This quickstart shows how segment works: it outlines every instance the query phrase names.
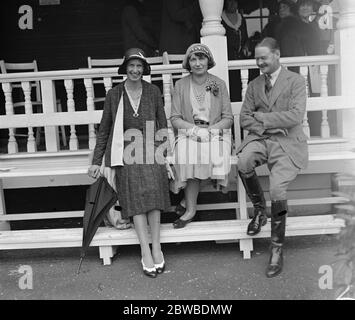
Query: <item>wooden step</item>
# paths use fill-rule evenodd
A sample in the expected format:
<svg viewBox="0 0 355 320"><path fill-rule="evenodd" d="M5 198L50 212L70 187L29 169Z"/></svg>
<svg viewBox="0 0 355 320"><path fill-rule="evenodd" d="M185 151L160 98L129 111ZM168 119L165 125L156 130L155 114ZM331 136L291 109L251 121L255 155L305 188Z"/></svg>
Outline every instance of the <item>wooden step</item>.
<svg viewBox="0 0 355 320"><path fill-rule="evenodd" d="M161 229L161 243L181 242L231 240L242 239L252 239L246 235L246 230L249 220L221 220L219 221L213 221L193 222L181 229L173 229L172 224L162 224ZM0 249L4 250L9 249L72 247L80 247L82 238L82 228L73 228L71 229L55 229L0 231ZM344 224L342 219L337 219L330 215L317 216L291 217L287 218L286 236L310 235L325 234L333 234L338 233ZM107 227L99 228L90 246L109 246L138 244L138 239L133 229L121 230ZM258 235L251 238L266 238L270 237L270 218L267 224Z"/></svg>

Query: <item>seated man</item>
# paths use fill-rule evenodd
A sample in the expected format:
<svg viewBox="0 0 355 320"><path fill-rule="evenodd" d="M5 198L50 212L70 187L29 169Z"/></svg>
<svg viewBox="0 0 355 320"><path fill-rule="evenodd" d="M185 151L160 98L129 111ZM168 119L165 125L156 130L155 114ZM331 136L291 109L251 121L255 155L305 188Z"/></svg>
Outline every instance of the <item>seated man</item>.
<svg viewBox="0 0 355 320"><path fill-rule="evenodd" d="M271 254L266 273L267 277L273 277L281 272L283 261L282 250L285 234L286 215L288 210L287 203L287 188L290 182L294 180L300 170L306 167L308 160L308 153L307 138L302 129L302 122L306 108L306 91L305 80L299 74L289 71L280 65L280 50L277 41L272 38L265 38L256 46L255 53L256 62L262 74L249 83L240 116L241 127L249 132L237 151L239 157L238 162L238 170L248 195L254 206L254 217L248 226L247 235L256 235L267 221L264 195L254 168L266 163L270 171L269 179L270 183L269 189L271 201Z"/></svg>

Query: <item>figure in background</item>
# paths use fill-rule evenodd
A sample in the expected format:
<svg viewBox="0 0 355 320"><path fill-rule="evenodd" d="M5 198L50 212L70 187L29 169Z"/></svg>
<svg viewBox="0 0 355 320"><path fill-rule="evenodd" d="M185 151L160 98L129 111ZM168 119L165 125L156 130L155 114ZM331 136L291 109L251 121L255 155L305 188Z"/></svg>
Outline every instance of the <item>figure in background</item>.
<svg viewBox="0 0 355 320"><path fill-rule="evenodd" d="M282 21L282 19L284 19L288 17L293 17L297 15L296 5L292 0L288 0L284 1L282 0L278 2L277 14L272 14L274 15L269 16L269 21L262 31L262 37L275 37L278 31L279 26Z"/></svg>
<svg viewBox="0 0 355 320"><path fill-rule="evenodd" d="M299 0L297 3L298 8L297 13L304 25L304 27L307 32L305 39L306 39L305 50L305 55L316 55L321 54L321 37L320 30L317 17L318 5L315 1L311 0Z"/></svg>
<svg viewBox="0 0 355 320"><path fill-rule="evenodd" d="M314 29L302 21L298 15L297 10L298 8L292 0L281 0L279 3L278 17L275 17L267 24L262 32L262 37L272 37L276 39L280 45L281 55L283 57L304 56L317 54L316 48L319 48L319 37L316 36Z"/></svg>
<svg viewBox="0 0 355 320"><path fill-rule="evenodd" d="M288 210L287 199L287 190L289 183L295 179L300 170L307 166L308 158L307 138L302 129L302 123L306 107L306 89L305 82L302 76L286 69L280 65L280 49L276 40L272 38L265 38L256 46L255 53L256 62L262 74L249 83L240 114L240 126L249 132L237 149L238 159L238 171L247 193L254 207L254 215L247 229L247 234L251 236L258 234L263 226L267 223L266 206L264 194L255 171L256 167L267 163L270 172L269 179L269 191L271 202L271 252L268 266L266 272L267 277L274 277L282 271L283 263L283 254L282 249L285 237L286 219Z"/></svg>
<svg viewBox="0 0 355 320"><path fill-rule="evenodd" d="M244 50L246 42L248 38L246 22L242 15L238 10L238 0L227 0L224 2L224 6L222 14L222 24L226 30L227 44L228 56L228 60L246 59L247 57ZM242 99L241 93L242 87L240 70L233 70L229 71L229 75L230 91L231 101L241 101Z"/></svg>
<svg viewBox="0 0 355 320"><path fill-rule="evenodd" d="M122 10L121 19L121 23L123 39L123 48L125 53L129 48L141 48L145 52L148 57L155 56L157 55L158 46L158 42L153 28L153 24L150 18L146 15L147 11L143 0L126 0Z"/></svg>
<svg viewBox="0 0 355 320"><path fill-rule="evenodd" d="M159 162L156 150L161 143L157 137L157 131L166 130L167 122L160 90L154 85L142 80L142 75L150 75L150 67L146 60L144 52L137 48L132 48L126 51L123 64L118 68L118 74L127 74L127 79L108 91L106 98L93 158L88 174L95 179L100 175L100 168L104 156L105 162L105 167L111 167L115 170L118 199L122 209L122 217L133 219L134 227L140 243L142 257L141 261L144 274L151 277L155 277L164 271L165 263L160 242L160 219L161 211L167 211L170 207L170 200L167 169L162 158ZM151 237L148 233L148 223L150 228ZM150 250L150 237L152 245ZM151 130L150 135L147 130Z"/></svg>
<svg viewBox="0 0 355 320"><path fill-rule="evenodd" d="M160 39L159 50L161 55L165 51L171 54L184 54L189 46L194 43L199 42L200 38L200 32L202 20L202 15L200 9L198 0L163 0Z"/></svg>
<svg viewBox="0 0 355 320"><path fill-rule="evenodd" d="M230 100L225 82L220 78L209 73L209 69L215 66L215 61L209 48L205 45L197 43L191 45L186 52L182 65L190 74L177 81L172 95L171 122L173 128L177 131L174 151L175 161L175 180L171 182L171 190L176 193L183 189L185 198L177 207L176 213L182 216L173 223L174 228L183 228L193 219L196 213L197 198L199 193L201 182L211 178L217 186L227 187L230 170L231 140L231 134L230 130L233 120Z"/></svg>

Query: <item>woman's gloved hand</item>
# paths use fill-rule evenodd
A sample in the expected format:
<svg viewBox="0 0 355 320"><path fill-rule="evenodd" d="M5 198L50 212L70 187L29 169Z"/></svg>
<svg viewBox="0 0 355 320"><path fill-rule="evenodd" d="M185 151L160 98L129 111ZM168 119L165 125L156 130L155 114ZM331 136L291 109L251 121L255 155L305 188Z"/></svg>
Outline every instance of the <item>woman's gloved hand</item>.
<svg viewBox="0 0 355 320"><path fill-rule="evenodd" d="M172 165L167 157L166 159L165 157L165 164L168 176L169 179L174 180L175 180L175 176L173 170Z"/></svg>
<svg viewBox="0 0 355 320"><path fill-rule="evenodd" d="M100 174L100 166L96 165L91 165L88 170L88 175L91 177L96 179L99 178Z"/></svg>
<svg viewBox="0 0 355 320"><path fill-rule="evenodd" d="M210 133L208 129L206 128L200 128L200 127L196 130L196 134L195 134L197 138L199 138L201 142L205 142L209 141L210 137Z"/></svg>

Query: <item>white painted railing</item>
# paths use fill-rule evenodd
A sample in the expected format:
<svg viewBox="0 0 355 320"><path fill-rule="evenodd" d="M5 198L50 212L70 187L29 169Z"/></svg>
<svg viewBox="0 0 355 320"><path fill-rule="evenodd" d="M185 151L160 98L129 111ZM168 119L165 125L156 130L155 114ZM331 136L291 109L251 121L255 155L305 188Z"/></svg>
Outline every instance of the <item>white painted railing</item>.
<svg viewBox="0 0 355 320"><path fill-rule="evenodd" d="M93 149L96 141L95 125L101 121L102 110L95 110L95 96L94 92L93 79L98 78L103 79L105 92L112 88L113 78L117 78L122 81L123 77L119 78L117 74L117 68L90 69L17 73L0 75L0 81L5 100L5 115L0 115L0 129L8 129L7 152L11 154L18 153L18 141L16 137L16 128L27 128L26 151L32 153L37 151L35 135L33 128L44 127L45 137L45 151L55 152L60 150L60 142L58 138L58 126L69 126L69 150L76 150L80 149L76 126L83 125L88 125L88 142L83 144L86 148ZM170 74L183 71L181 65L152 66L152 75L162 74L164 79L164 98L166 102L166 111L169 116L171 100L170 96L171 88ZM24 96L24 107L22 114L15 114L15 104L12 97L12 87L13 83L20 83ZM41 96L42 112L33 114L34 101L31 101L31 85L34 81L40 83L41 89ZM64 84L66 100L67 110L66 112L57 112L56 105L56 86L60 81ZM75 91L80 85L84 85L87 99L75 99ZM145 80L151 81L151 76L144 76ZM4 139L0 139L1 143L4 143ZM1 146L2 151L6 146Z"/></svg>
<svg viewBox="0 0 355 320"><path fill-rule="evenodd" d="M300 73L305 79L308 97L307 108L303 123L303 127L304 131L309 138L311 144L322 144L336 141L339 142L344 138L338 133L336 119L336 113L342 111L335 111L334 98L332 100L333 102L330 106L327 102L328 92L328 76L329 66L339 64L339 56L333 55L317 56L295 57L281 58L282 65L286 67L299 67ZM241 70L242 96L244 98L247 88L250 69L258 69L254 60L234 60L228 62L228 66L229 70ZM318 94L322 99L311 95L310 84L310 73L312 69L314 75L318 77L320 89ZM315 112L321 113L321 120L317 122L314 118ZM333 118L331 124L328 115L329 112L333 112ZM335 88L335 82L331 83ZM320 134L315 134L310 131L312 131ZM330 128L332 126L332 136ZM330 80L335 81L335 79Z"/></svg>
<svg viewBox="0 0 355 320"><path fill-rule="evenodd" d="M95 97L93 79L102 78L105 92L112 88L113 78L118 78L117 68L86 69L55 71L16 73L0 75L0 81L5 99L5 115L0 115L0 129L8 130L7 149L8 154L18 153L18 142L15 135L16 128L28 128L26 152L37 152L35 134L33 128L44 127L45 137L45 151L57 152L61 147L58 137L58 126L67 126L69 150L93 149L95 145L96 135L95 129L101 118L102 110L95 110ZM303 124L305 133L310 137L310 144L330 144L336 142L346 141L346 137L342 137L337 130L336 116L330 125L327 112L342 112L336 109L346 109L349 103L349 108L353 108L353 102L344 97L328 96L328 66L339 64L339 57L334 55L328 56L318 56L282 58L280 62L287 67L294 66L300 66L300 71L308 85L308 78L309 66L319 66L321 85L321 92L320 97L309 97L307 104L307 112ZM152 75L161 74L163 79L162 87L167 117L170 115L172 82L170 74L175 73L184 73L180 64L171 64L169 65L152 65ZM250 69L257 68L254 60L237 60L228 62L229 70L241 69L242 91L243 97L246 91ZM24 114L15 114L12 98L12 83L21 83L24 95ZM42 95L42 113L32 113L32 106L30 85L36 81L40 83ZM65 90L66 100L61 103L67 105L67 112L56 112L56 86L61 81ZM80 146L76 130L79 125L87 126L87 133L84 138L89 140ZM322 116L319 124L309 122L309 115L313 112L321 112ZM79 85L85 87L86 98L77 99L75 92ZM320 136L311 136L311 125L319 125L318 129ZM330 126L335 133L331 135ZM6 149L5 145L1 146L1 150ZM150 81L149 75L145 80ZM1 139L1 144L6 140Z"/></svg>

